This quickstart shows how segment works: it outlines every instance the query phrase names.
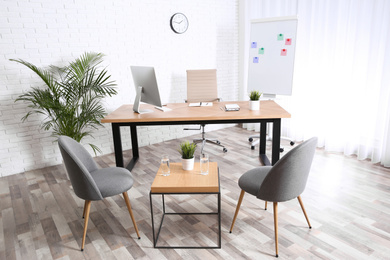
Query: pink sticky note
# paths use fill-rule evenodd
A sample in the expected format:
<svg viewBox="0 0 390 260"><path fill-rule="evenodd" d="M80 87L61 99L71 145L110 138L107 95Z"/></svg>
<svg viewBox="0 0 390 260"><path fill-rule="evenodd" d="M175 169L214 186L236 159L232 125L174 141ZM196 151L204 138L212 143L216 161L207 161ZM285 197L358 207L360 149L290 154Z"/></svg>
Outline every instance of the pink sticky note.
<svg viewBox="0 0 390 260"><path fill-rule="evenodd" d="M287 38L285 42L285 45L291 45L291 41L292 42L291 38Z"/></svg>
<svg viewBox="0 0 390 260"><path fill-rule="evenodd" d="M287 56L287 49L282 49L281 52L281 56Z"/></svg>

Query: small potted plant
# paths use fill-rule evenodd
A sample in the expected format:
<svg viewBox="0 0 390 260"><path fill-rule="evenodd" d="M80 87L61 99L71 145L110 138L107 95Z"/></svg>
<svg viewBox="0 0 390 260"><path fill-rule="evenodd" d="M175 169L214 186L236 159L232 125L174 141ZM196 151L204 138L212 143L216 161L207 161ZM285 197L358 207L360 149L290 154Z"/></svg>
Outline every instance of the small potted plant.
<svg viewBox="0 0 390 260"><path fill-rule="evenodd" d="M185 141L180 144L180 148L179 151L182 157L182 164L183 170L193 170L194 166L194 155L196 148L196 144L194 143L190 143L189 141Z"/></svg>
<svg viewBox="0 0 390 260"><path fill-rule="evenodd" d="M260 108L260 102L259 100L262 94L263 93L259 93L259 91L254 90L252 91L251 91L249 95L250 101L249 100L250 110L259 110Z"/></svg>

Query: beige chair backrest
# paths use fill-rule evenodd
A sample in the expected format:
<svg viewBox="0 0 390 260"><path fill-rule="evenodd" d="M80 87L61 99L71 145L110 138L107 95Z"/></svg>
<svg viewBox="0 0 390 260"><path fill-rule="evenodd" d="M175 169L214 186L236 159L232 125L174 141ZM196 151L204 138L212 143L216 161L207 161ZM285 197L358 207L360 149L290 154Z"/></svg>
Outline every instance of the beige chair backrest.
<svg viewBox="0 0 390 260"><path fill-rule="evenodd" d="M217 79L216 69L209 69L205 70L187 70L187 103L196 102L209 102L218 100Z"/></svg>

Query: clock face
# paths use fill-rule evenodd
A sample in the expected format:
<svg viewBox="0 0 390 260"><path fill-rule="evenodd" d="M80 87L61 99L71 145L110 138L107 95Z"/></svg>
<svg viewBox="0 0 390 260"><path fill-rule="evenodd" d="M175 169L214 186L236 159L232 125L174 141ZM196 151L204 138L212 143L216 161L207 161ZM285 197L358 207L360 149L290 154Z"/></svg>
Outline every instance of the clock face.
<svg viewBox="0 0 390 260"><path fill-rule="evenodd" d="M184 14L180 13L177 13L172 16L170 21L171 29L176 33L180 34L184 33L187 29L189 24L188 25L188 20L186 16Z"/></svg>

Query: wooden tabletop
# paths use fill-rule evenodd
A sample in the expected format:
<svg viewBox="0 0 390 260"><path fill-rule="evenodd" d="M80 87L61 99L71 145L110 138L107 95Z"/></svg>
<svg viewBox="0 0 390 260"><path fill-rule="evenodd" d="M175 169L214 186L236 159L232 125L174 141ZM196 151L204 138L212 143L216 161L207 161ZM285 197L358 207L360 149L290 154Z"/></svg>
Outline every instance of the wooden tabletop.
<svg viewBox="0 0 390 260"><path fill-rule="evenodd" d="M198 161L194 166L194 170L190 171L183 171L181 163L170 163L170 176L162 176L161 167L158 171L151 187L151 193L196 193L219 192L219 182L218 167L217 162L209 162L209 175L200 175L200 165Z"/></svg>
<svg viewBox="0 0 390 260"><path fill-rule="evenodd" d="M177 103L167 104L167 107L173 109L170 111L164 112L154 108L154 106L147 104L141 104L141 109L153 109L154 113L140 114L133 112L133 105L123 105L111 113L101 120L102 123L114 123L137 122L176 122L185 121L208 120L233 120L256 119L287 118L291 118L290 114L275 102L271 100L260 101L260 110L256 111L249 110L249 101L214 102L213 106L203 107L189 107L188 103ZM236 111L226 112L220 108L226 105L224 104L238 104L240 107L240 111Z"/></svg>

